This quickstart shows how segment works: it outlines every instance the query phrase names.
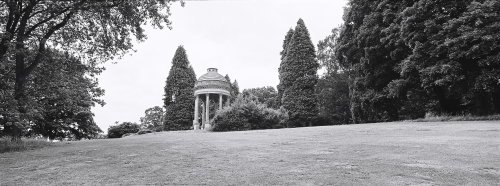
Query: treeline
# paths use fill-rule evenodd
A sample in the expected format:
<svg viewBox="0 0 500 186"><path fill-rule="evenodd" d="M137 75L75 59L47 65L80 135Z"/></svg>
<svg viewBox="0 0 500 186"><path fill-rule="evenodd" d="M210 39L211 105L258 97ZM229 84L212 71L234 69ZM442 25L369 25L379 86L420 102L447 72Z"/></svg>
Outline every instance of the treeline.
<svg viewBox="0 0 500 186"><path fill-rule="evenodd" d="M218 131L262 129L390 121L421 118L427 115L486 115L500 113L500 2L493 0L474 1L470 0L453 1L435 0L394 1L380 0L376 1L360 0L350 0L344 12L344 23L327 37L319 42L316 51L303 20L299 19L296 26L286 33L283 41L279 71L279 84L276 91L273 87L246 89L240 94L236 81L232 83L232 105L215 113L215 104L211 104L213 113L213 130ZM184 49L181 45L176 52L166 84L164 102L165 112L159 107L148 109L141 125L151 130L187 130L192 126L193 114L193 101L192 90L196 77L190 65ZM327 71L323 76L318 76L317 72L321 67Z"/></svg>
<svg viewBox="0 0 500 186"><path fill-rule="evenodd" d="M361 0L350 0L345 10L343 24L318 45L318 59L329 71L320 83L320 100L327 103L322 106L330 108L344 121L349 120L353 123L373 122L420 118L427 114L444 115L484 115L500 113L500 2L496 0L411 0L395 1L379 0L375 1Z"/></svg>
<svg viewBox="0 0 500 186"><path fill-rule="evenodd" d="M233 104L216 113L213 122L213 131L219 131L242 130L265 129L292 127L299 127L330 124L330 122L323 122L318 115L318 100L316 94L316 86L319 80L318 79L317 71L320 66L316 58L316 52L305 24L303 20L299 19L294 29L290 29L286 35L283 44L283 49L281 53L281 62L278 70L280 82L277 91L272 87L267 87L248 89L243 90L242 95L238 96Z"/></svg>
<svg viewBox="0 0 500 186"><path fill-rule="evenodd" d="M261 128L274 128L391 121L422 118L428 115L488 115L500 113L500 2L492 0L474 1L440 1L420 0L395 2L383 0L376 1L360 0L350 0L344 12L344 22L339 28L333 29L332 34L319 42L315 51L303 21L299 20L296 27L285 35L279 72L280 83L274 96L272 87L267 87L245 90L238 106L240 111L235 113L247 113L246 121L255 116L274 118L280 118L280 121ZM276 110L275 114L257 114L264 113L265 107ZM324 68L327 72L319 78L316 73L319 68ZM255 127L245 127L250 130ZM248 126L262 126L252 124Z"/></svg>

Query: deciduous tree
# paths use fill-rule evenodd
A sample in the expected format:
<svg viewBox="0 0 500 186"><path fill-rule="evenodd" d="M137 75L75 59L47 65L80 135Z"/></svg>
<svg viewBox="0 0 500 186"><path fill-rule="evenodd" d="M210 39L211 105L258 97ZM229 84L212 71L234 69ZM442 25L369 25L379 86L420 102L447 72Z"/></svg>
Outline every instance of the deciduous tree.
<svg viewBox="0 0 500 186"><path fill-rule="evenodd" d="M41 117L34 120L34 124L31 128L34 133L41 134L51 139L60 138L74 138L78 139L86 138L90 139L96 137L101 130L93 120L94 115L91 111L91 107L97 104L104 106L104 101L98 98L104 94L104 90L99 87L95 76L101 73L103 69L96 67L85 65L78 59L68 54L51 50L49 55L44 58L45 62L35 69L34 78L28 82L29 88L28 98L34 101L29 103L38 106L37 110ZM38 113L33 111L29 113Z"/></svg>
<svg viewBox="0 0 500 186"><path fill-rule="evenodd" d="M0 31L0 63L12 63L11 70L15 73L14 92L14 98L18 105L18 109L21 114L29 112L27 107L26 84L35 69L46 61L42 60L47 53L48 48L56 48L64 51L88 64L108 61L116 57L121 56L131 49L133 40L142 41L146 39L143 27L147 22L155 27L162 28L171 24L169 20L171 3L176 0L152 0L138 1L116 0L111 1L89 0L69 0L65 1L53 0L9 0L0 2ZM24 120L30 119L23 116Z"/></svg>
<svg viewBox="0 0 500 186"><path fill-rule="evenodd" d="M142 128L149 129L155 131L162 131L164 128L163 124L163 120L165 115L165 113L162 107L158 106L154 106L156 107L152 107L145 110L145 116L140 118L141 126Z"/></svg>
<svg viewBox="0 0 500 186"><path fill-rule="evenodd" d="M265 104L267 107L276 109L278 108L277 99L277 93L273 86L268 86L266 87L254 88L248 89L244 89L242 93L244 97L249 99L254 100L261 104Z"/></svg>
<svg viewBox="0 0 500 186"><path fill-rule="evenodd" d="M338 46L338 37L339 29L333 29L331 34L324 39L318 42L318 48L317 57L321 66L326 69L325 75L319 79L316 89L316 93L318 97L319 113L320 120L317 122L324 122L321 124L347 124L351 123L349 84L348 72L349 73L349 69L341 68L340 64L335 56Z"/></svg>

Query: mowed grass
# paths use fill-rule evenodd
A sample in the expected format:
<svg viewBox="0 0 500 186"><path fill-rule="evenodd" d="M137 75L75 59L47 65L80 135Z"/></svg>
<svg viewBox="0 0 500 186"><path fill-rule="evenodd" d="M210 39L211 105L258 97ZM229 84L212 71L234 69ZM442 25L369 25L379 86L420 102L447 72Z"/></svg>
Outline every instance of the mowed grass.
<svg viewBox="0 0 500 186"><path fill-rule="evenodd" d="M11 152L0 154L0 185L48 185L77 184L100 185L104 184L131 185L157 184L166 185L498 185L500 181L500 121L482 121L478 122L402 122L268 130L214 133L188 131L155 133L118 139L99 140L72 142L63 145L21 152Z"/></svg>

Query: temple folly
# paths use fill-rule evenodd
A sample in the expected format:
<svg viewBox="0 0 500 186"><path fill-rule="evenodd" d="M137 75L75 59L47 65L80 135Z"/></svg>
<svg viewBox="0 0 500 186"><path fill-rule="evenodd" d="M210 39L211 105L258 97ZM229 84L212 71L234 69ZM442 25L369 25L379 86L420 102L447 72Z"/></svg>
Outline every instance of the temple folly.
<svg viewBox="0 0 500 186"><path fill-rule="evenodd" d="M213 109L222 109L224 105L229 107L230 93L231 89L230 84L225 77L218 73L217 68L208 68L207 73L203 75L199 78L195 84L194 88L195 104L193 126L193 130L207 130L211 127L210 120L211 115L210 113L212 104ZM201 126L200 123L200 118L201 120Z"/></svg>

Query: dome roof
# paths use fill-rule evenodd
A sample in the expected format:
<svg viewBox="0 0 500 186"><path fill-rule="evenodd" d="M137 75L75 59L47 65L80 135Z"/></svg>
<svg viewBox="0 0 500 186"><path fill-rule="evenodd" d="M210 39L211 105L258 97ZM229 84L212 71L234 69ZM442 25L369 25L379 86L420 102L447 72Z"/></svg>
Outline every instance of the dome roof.
<svg viewBox="0 0 500 186"><path fill-rule="evenodd" d="M203 75L199 78L195 84L194 89L194 93L195 95L204 94L217 94L230 95L231 87L230 82L227 81L226 78L217 72L217 68L207 68L207 73Z"/></svg>
<svg viewBox="0 0 500 186"><path fill-rule="evenodd" d="M207 71L207 73L199 77L198 81L208 81L212 80L221 81L227 81L224 76L223 76L217 72L217 68L208 68Z"/></svg>

